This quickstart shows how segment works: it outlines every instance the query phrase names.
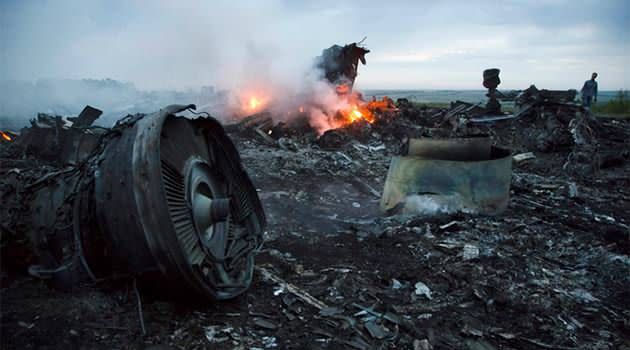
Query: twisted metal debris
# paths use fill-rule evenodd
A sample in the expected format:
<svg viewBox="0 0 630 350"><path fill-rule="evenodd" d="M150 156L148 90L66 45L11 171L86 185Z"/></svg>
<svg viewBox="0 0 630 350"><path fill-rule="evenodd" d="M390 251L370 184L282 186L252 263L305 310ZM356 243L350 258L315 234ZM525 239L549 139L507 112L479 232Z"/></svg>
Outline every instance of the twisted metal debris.
<svg viewBox="0 0 630 350"><path fill-rule="evenodd" d="M26 237L37 259L28 269L32 275L50 280L56 287L69 288L83 281L96 280L117 274L144 275L178 293L221 299L231 298L244 292L251 283L254 265L254 252L261 246L265 217L255 189L241 165L239 154L218 121L211 117L191 119L175 115L195 105L172 105L152 114L139 114L122 119L111 129L94 129L83 126L78 130L62 126L56 119L52 125L24 130L18 139L24 137L21 146L36 144L50 134L62 143L75 146L45 167L0 169L6 176L0 195L8 205L2 209L4 217L13 217L11 221L2 225L3 237L17 238Z"/></svg>

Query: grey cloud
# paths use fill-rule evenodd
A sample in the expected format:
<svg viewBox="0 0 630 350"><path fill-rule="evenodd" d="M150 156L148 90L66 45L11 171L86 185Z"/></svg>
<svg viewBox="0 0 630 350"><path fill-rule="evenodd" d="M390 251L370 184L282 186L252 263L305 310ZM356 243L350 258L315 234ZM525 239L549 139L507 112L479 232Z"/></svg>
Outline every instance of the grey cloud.
<svg viewBox="0 0 630 350"><path fill-rule="evenodd" d="M443 80L453 84L452 88L475 88L477 83L468 81L484 64L510 67L512 76L544 81L553 76L555 86L573 87L575 81L583 78L570 76L595 69L602 70L601 79L612 89L628 87L630 78L620 61L630 56L627 39L629 4L623 0L597 1L546 0L542 1L389 1L246 1L115 1L43 0L25 1L10 0L0 2L0 78L35 80L39 78L110 78L134 82L139 88L181 88L211 84L228 87L238 86L245 79L260 76L289 85L298 80L313 56L332 43L350 43L368 35L366 43L372 50L366 67L362 67L359 85L372 88L391 86L426 88L442 87ZM431 57L412 62L382 58L387 55ZM571 68L559 63L571 59L582 64ZM546 62L545 70L539 73L539 66L526 62ZM452 71L462 72L461 78L452 77Z"/></svg>

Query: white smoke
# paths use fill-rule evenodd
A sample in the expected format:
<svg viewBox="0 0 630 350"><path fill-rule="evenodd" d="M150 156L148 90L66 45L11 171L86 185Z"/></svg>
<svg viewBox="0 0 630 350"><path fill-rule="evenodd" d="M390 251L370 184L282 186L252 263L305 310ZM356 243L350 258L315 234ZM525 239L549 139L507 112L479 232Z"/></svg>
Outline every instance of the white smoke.
<svg viewBox="0 0 630 350"><path fill-rule="evenodd" d="M406 197L404 201L403 214L416 215L424 215L428 216L440 214L450 214L459 212L468 213L475 213L475 210L467 205L459 194L442 195L432 194L425 194L421 195L410 195Z"/></svg>
<svg viewBox="0 0 630 350"><path fill-rule="evenodd" d="M0 33L0 48L3 63L0 67L0 79L34 82L39 79L112 79L116 81L133 83L137 94L149 99L153 91L169 90L183 93L167 95L182 98L169 103L189 103L186 98L199 95L198 87L213 86L216 91L229 91L221 108L214 108L227 113L218 117L229 117L247 104L252 95L260 95L263 103L281 120L291 111L304 107L314 118L312 123L322 130L330 127L327 116L336 104L344 104L335 97L331 87L318 81L319 72L313 71L313 59L332 44L345 44L359 40L363 35L358 21L339 6L333 11L329 5L305 4L281 1L210 2L191 0L138 2L134 1L98 3L75 0L44 0L36 2L16 2L1 16L4 34ZM32 105L53 113L68 111L77 114L86 103L102 108L106 115L113 106L122 111L130 102L129 94L123 91L120 96L113 93L99 105L83 94L77 99L76 92L55 89L54 94L58 98L43 105L36 100L30 100L28 93L20 93L20 103L11 105L9 117L33 118ZM9 96L12 84L1 84L0 96ZM0 102L0 112L8 110L10 96ZM39 90L36 97L48 92ZM207 106L217 101L208 101Z"/></svg>

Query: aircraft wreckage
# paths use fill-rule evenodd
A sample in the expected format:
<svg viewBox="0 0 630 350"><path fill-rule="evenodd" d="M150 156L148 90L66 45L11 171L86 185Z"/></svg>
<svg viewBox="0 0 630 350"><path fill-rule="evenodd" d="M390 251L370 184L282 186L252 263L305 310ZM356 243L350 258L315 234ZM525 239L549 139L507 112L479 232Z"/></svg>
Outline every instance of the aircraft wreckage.
<svg viewBox="0 0 630 350"><path fill-rule="evenodd" d="M2 224L3 235L26 233L36 257L29 269L29 274L50 280L56 287L69 288L83 281L96 280L116 275L147 276L161 287L168 286L175 292L190 295L191 291L203 298L225 299L237 296L249 287L253 275L255 250L261 246L265 216L255 189L241 164L238 152L218 121L210 117L191 119L176 115L184 111L194 109L195 105L171 105L155 113L130 115L122 119L111 129L90 126L101 111L87 108L71 127L61 118L39 115L31 128L25 128L15 142L20 148L47 160L46 172L36 177L17 170L10 170L0 191L3 201L2 216L11 220ZM48 150L36 150L42 145L47 145Z"/></svg>

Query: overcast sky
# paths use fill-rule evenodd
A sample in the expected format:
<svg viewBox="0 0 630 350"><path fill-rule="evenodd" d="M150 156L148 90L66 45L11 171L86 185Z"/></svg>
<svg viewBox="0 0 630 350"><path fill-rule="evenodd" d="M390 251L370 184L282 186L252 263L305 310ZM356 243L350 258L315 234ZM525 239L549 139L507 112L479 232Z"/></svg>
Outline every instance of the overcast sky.
<svg viewBox="0 0 630 350"><path fill-rule="evenodd" d="M360 67L357 85L365 89L385 88L402 89L481 89L482 69L496 67L501 69L502 88L524 88L533 83L542 88L559 89L579 88L592 71L598 71L601 90L630 89L630 19L630 0L451 1L425 0L405 1L272 1L170 1L0 0L0 79L36 80L42 78L109 78L132 82L142 89L184 88L205 85L233 86L259 75L286 80L299 79L299 74L322 49L335 43L342 44L358 41L367 36L365 44L372 52L367 55L367 66Z"/></svg>

